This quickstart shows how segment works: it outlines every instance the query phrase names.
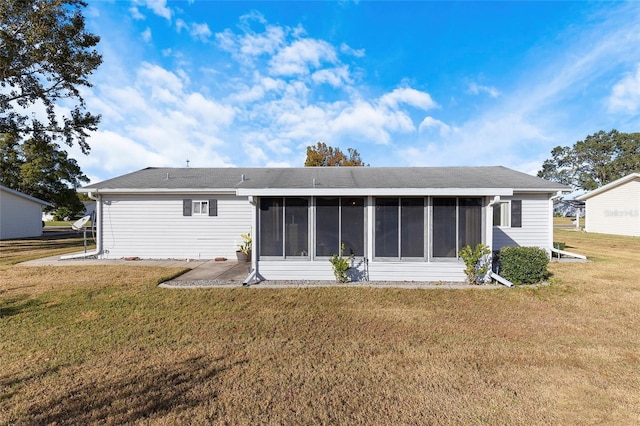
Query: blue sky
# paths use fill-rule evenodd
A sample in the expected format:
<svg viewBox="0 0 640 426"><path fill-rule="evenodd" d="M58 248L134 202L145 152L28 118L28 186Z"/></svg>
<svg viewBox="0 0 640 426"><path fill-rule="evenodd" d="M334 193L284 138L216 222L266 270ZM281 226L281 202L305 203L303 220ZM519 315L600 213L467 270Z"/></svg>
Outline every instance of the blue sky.
<svg viewBox="0 0 640 426"><path fill-rule="evenodd" d="M370 166L445 166L502 165L534 175L556 145L570 145L599 130L640 131L640 3L600 2L254 2L172 1L91 2L85 12L89 30L102 37L99 47L105 61L91 79L95 87L83 91L89 111L103 115L100 129L90 136L91 154L85 157L75 147L69 150L93 183L149 166L190 167L303 166L307 146L322 141L345 150L355 147Z"/></svg>

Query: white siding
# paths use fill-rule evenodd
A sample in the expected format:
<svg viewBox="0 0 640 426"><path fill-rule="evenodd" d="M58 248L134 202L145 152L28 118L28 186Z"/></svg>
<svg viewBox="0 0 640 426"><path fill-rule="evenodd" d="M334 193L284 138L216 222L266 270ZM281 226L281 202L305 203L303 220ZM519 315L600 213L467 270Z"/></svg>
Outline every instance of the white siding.
<svg viewBox="0 0 640 426"><path fill-rule="evenodd" d="M586 205L586 223L585 230L589 232L613 234L632 236L640 236L640 179L635 179L593 196L585 201Z"/></svg>
<svg viewBox="0 0 640 426"><path fill-rule="evenodd" d="M512 227L493 227L493 250L499 250L505 246L524 246L539 247L548 249L551 240L552 232L550 221L549 194L536 194L514 193L513 197L501 197L501 200L522 200L522 227L518 228Z"/></svg>
<svg viewBox="0 0 640 426"><path fill-rule="evenodd" d="M388 262L371 262L369 265L369 279L372 281L447 281L458 282L465 281L466 277L464 273L464 263L461 261L443 261L421 262L408 262L390 261Z"/></svg>
<svg viewBox="0 0 640 426"><path fill-rule="evenodd" d="M37 237L42 235L42 205L38 203L14 194L4 191L0 191L0 239L9 239L33 237Z"/></svg>
<svg viewBox="0 0 640 426"><path fill-rule="evenodd" d="M237 197L233 195L198 194L198 195L187 194L183 195L137 195L103 196L102 214L103 234L103 258L117 258L135 256L142 258L176 258L209 259L222 256L234 260L237 246L241 241L240 235L249 232L251 228L251 212L253 207L249 203L247 197ZM218 216L199 215L183 216L183 199L199 200L218 199Z"/></svg>
<svg viewBox="0 0 640 426"><path fill-rule="evenodd" d="M354 280L362 281L367 275L369 281L449 281L458 282L465 281L464 266L463 262L459 261L426 262L370 261L367 268L361 258L356 260L357 271L355 273ZM259 274L267 280L335 280L331 264L328 259L318 259L313 261L284 260L280 261L272 260L259 261Z"/></svg>

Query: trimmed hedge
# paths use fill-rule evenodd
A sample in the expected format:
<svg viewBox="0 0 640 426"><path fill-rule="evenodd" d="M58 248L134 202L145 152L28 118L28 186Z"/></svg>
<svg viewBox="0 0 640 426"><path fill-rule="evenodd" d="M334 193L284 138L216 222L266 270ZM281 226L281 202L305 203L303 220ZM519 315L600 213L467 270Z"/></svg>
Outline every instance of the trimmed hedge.
<svg viewBox="0 0 640 426"><path fill-rule="evenodd" d="M499 253L500 270L499 274L506 279L515 284L531 284L541 282L547 278L548 274L547 268L549 261L548 255L546 251L537 247L503 247Z"/></svg>

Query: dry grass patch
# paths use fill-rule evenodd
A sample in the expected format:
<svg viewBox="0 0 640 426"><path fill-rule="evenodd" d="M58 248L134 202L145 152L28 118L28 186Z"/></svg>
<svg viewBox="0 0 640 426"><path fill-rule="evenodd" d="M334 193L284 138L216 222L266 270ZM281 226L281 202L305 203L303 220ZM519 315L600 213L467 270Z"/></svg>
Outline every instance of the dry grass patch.
<svg viewBox="0 0 640 426"><path fill-rule="evenodd" d="M65 235L44 235L41 237L28 238L12 240L0 240L0 265L11 265L29 260L75 252L83 250L84 240L82 234L67 234ZM89 251L94 248L95 244L88 244ZM89 239L88 243L92 242Z"/></svg>
<svg viewBox="0 0 640 426"><path fill-rule="evenodd" d="M186 423L249 424L367 423L376 424L636 424L640 421L639 298L640 240L592 236L568 231L560 236L575 251L596 257L596 263L553 263L551 287L464 291L355 288L165 290L155 285L177 271L136 266L97 266L32 268L4 267L0 290L0 335L0 424L91 423L173 424ZM609 249L614 246L625 246L622 256Z"/></svg>

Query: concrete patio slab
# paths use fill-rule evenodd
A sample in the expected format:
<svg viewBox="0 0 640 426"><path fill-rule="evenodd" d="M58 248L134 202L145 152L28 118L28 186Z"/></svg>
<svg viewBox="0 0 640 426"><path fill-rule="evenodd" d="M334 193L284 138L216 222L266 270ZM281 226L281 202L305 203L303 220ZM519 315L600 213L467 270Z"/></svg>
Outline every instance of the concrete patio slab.
<svg viewBox="0 0 640 426"><path fill-rule="evenodd" d="M235 261L195 260L167 259L140 259L136 258L122 259L98 259L88 258L66 259L62 260L59 256L52 256L20 263L17 265L34 267L43 266L70 266L105 265L149 266L172 268L189 268L190 270L180 276L173 278L173 281L219 280L238 281L241 283L248 275L250 268L250 263L239 263Z"/></svg>

